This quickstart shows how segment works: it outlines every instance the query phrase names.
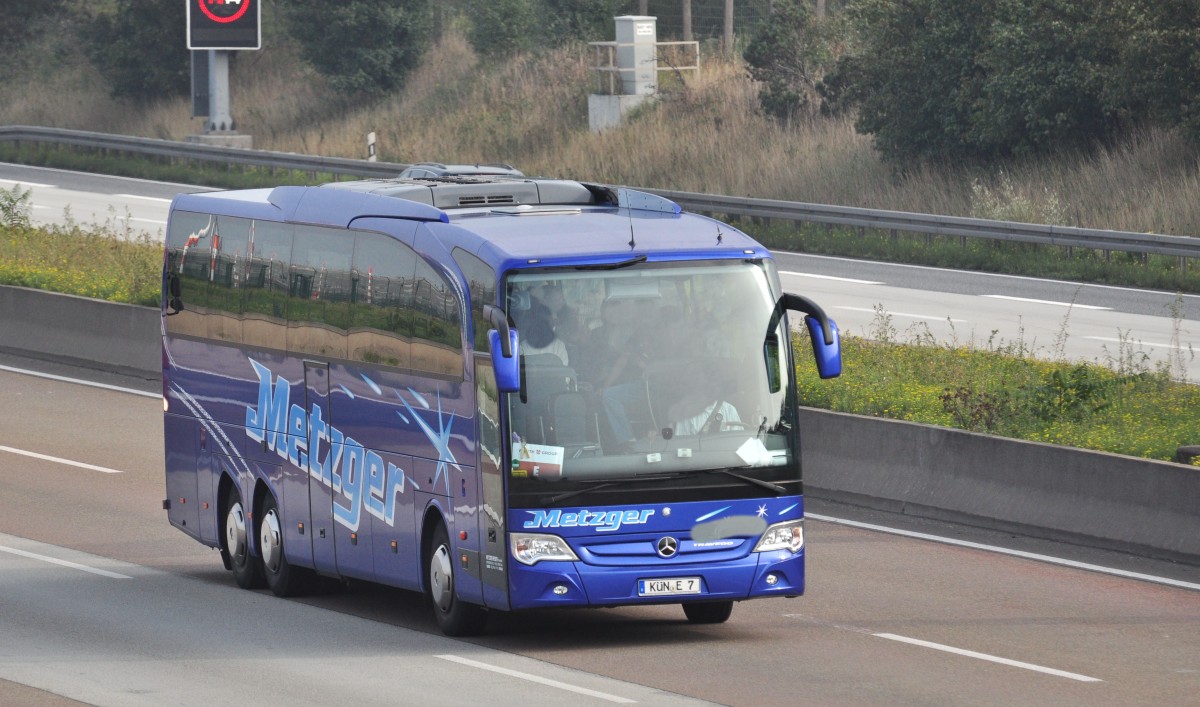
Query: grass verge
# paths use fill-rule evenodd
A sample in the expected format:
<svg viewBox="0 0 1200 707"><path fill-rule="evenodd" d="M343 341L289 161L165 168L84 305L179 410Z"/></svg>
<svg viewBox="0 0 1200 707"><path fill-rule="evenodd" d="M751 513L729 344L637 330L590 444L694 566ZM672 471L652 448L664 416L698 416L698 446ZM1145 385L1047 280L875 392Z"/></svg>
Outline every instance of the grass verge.
<svg viewBox="0 0 1200 707"><path fill-rule="evenodd" d="M825 382L817 377L807 341L795 341L800 401L803 405L842 412L930 424L1020 439L1168 461L1173 460L1178 447L1200 442L1200 387L1178 382L1167 369L1151 369L1126 359L1122 370L1099 364L1040 360L1018 346L986 348L940 346L929 342L904 343L843 337L844 375Z"/></svg>
<svg viewBox="0 0 1200 707"><path fill-rule="evenodd" d="M134 232L129 221L112 217L102 224L79 224L69 219L65 226L37 227L29 223L29 192L14 187L11 191L0 189L0 284L27 287L117 302L157 306L161 285L162 246L145 233Z"/></svg>

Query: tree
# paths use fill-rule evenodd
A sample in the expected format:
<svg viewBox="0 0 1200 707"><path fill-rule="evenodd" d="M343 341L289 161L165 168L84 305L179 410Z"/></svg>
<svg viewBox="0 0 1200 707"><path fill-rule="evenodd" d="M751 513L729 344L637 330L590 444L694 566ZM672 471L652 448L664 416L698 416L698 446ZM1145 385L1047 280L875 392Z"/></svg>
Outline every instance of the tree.
<svg viewBox="0 0 1200 707"><path fill-rule="evenodd" d="M537 0L540 17L545 18L549 26L551 40L555 45L572 40L593 41L602 41L613 34L615 26L614 17L625 14L628 3L623 0Z"/></svg>
<svg viewBox="0 0 1200 707"><path fill-rule="evenodd" d="M473 48L481 55L490 58L506 57L517 53L560 44L571 40L596 41L611 36L614 27L613 18L621 13L627 4L624 0L469 0L466 7L467 33Z"/></svg>
<svg viewBox="0 0 1200 707"><path fill-rule="evenodd" d="M745 49L745 57L751 76L762 84L759 93L760 102L765 113L783 120L789 120L810 109L816 83L810 68L809 44L813 21L811 13L801 0L777 0L770 20L762 25Z"/></svg>
<svg viewBox="0 0 1200 707"><path fill-rule="evenodd" d="M976 55L995 16L995 0L964 2L960 0L913 0L899 4L890 0L863 0L848 10L863 47L860 54L842 57L822 88L837 108L852 106L858 108L857 131L873 135L876 147L887 160L902 164L914 159L955 159L970 151L971 118L984 74Z"/></svg>
<svg viewBox="0 0 1200 707"><path fill-rule="evenodd" d="M1071 0L1000 0L991 26L977 56L982 76L971 119L972 127L967 137L979 153L1000 155L1043 153L1111 141L1127 127L1123 123L1122 98L1111 102L1106 94L1119 62L1127 6Z"/></svg>
<svg viewBox="0 0 1200 707"><path fill-rule="evenodd" d="M110 92L114 97L145 101L188 94L190 85L190 60L186 38L186 6L180 2L163 2L159 0L115 0L112 11L95 15L85 37L92 60L100 72L110 83Z"/></svg>
<svg viewBox="0 0 1200 707"><path fill-rule="evenodd" d="M280 7L291 37L299 42L301 58L329 80L330 87L344 94L377 95L402 87L406 77L418 64L431 39L432 12L430 0L345 0L334 3L323 0L290 0Z"/></svg>
<svg viewBox="0 0 1200 707"><path fill-rule="evenodd" d="M467 37L477 54L489 58L500 58L531 49L539 26L537 13L531 0L469 0L465 9L468 22Z"/></svg>
<svg viewBox="0 0 1200 707"><path fill-rule="evenodd" d="M0 51L9 52L21 47L41 28L43 20L57 16L64 8L65 0L41 0L37 2L6 2L3 9L4 22L0 22Z"/></svg>
<svg viewBox="0 0 1200 707"><path fill-rule="evenodd" d="M858 108L857 130L874 136L876 146L886 159L901 165L914 160L961 160L984 161L1090 147L1111 142L1141 123L1177 127L1200 142L1200 47L1195 40L1200 8L1194 0L1131 0L1096 3L1091 0L981 0L967 4L956 0L861 0L850 9L862 43L862 52L844 59L822 86L823 95L835 106Z"/></svg>
<svg viewBox="0 0 1200 707"><path fill-rule="evenodd" d="M1139 0L1128 5L1128 19L1123 25L1127 40L1122 47L1119 67L1108 87L1105 99L1131 113L1145 115L1150 122L1165 126L1178 126L1193 142L1200 143L1200 44L1196 40L1196 28L1200 26L1200 5L1192 0Z"/></svg>

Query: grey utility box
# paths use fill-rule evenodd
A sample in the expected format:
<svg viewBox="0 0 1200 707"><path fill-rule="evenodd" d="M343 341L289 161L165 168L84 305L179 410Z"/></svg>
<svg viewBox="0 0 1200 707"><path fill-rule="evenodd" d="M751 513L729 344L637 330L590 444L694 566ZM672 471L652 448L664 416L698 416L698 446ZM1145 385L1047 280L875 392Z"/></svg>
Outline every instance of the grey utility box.
<svg viewBox="0 0 1200 707"><path fill-rule="evenodd" d="M615 18L615 41L591 43L596 47L610 52L608 65L600 65L595 68L609 78L609 93L589 94L588 101L590 130L596 132L619 126L624 115L657 93L657 18L649 16L619 16Z"/></svg>
<svg viewBox="0 0 1200 707"><path fill-rule="evenodd" d="M621 73L623 95L652 95L657 91L656 17L646 16L617 16L615 20L615 32L617 63Z"/></svg>

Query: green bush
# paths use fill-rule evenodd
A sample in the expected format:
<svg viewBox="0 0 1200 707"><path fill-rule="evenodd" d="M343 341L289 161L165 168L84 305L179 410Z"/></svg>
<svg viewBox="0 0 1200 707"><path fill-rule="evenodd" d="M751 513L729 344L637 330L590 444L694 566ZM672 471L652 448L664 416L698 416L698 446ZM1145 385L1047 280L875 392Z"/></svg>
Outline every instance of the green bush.
<svg viewBox="0 0 1200 707"><path fill-rule="evenodd" d="M431 42L432 12L430 0L348 0L333 3L322 0L289 0L280 7L292 37L299 42L303 59L328 79L331 87L344 95L380 96L403 86L408 75L418 65L422 55Z"/></svg>
<svg viewBox="0 0 1200 707"><path fill-rule="evenodd" d="M114 97L143 101L151 101L188 94L190 84L190 56L187 46L186 5L182 2L163 2L159 0L114 0L107 12L103 9L94 13L84 34L93 62L110 83L110 91ZM105 7L94 3L92 7Z"/></svg>

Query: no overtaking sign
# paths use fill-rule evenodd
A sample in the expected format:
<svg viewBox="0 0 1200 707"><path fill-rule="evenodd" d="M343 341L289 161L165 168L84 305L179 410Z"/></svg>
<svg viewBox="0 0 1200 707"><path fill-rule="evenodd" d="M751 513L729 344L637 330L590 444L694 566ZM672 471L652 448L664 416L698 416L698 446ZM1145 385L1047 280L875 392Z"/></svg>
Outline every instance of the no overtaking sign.
<svg viewBox="0 0 1200 707"><path fill-rule="evenodd" d="M186 0L188 20L188 48L194 50L206 49L217 50L256 50L261 48L261 0Z"/></svg>

